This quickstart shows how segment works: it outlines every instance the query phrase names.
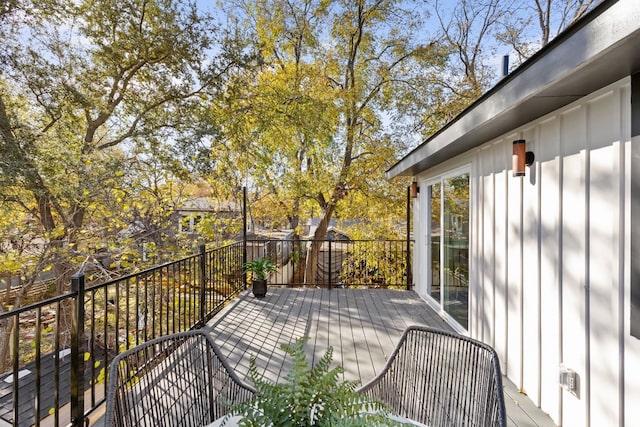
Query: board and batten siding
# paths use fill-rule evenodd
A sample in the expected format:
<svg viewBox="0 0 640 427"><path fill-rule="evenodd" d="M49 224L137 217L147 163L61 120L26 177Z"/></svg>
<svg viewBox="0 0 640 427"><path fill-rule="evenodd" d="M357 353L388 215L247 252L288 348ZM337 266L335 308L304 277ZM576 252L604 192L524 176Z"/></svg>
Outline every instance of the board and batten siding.
<svg viewBox="0 0 640 427"><path fill-rule="evenodd" d="M640 341L629 334L630 245L631 81L627 78L447 162L426 171L417 178L422 188L438 176L467 165L471 173L470 206L470 292L469 335L493 345L500 357L503 372L560 426L603 426L634 425L640 418ZM429 272L428 215L428 196L425 190L416 201L416 256L420 261L416 263L416 290L428 299L426 285ZM512 176L511 165L512 140L526 139L527 150L535 152L535 161L522 178ZM578 373L578 390L573 394L561 388L558 381L560 364Z"/></svg>

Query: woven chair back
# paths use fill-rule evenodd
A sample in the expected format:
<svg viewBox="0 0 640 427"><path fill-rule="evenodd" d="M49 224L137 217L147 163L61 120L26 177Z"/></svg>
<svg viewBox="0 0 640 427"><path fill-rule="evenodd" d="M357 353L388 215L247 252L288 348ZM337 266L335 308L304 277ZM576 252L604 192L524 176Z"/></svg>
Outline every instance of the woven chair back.
<svg viewBox="0 0 640 427"><path fill-rule="evenodd" d="M360 391L387 404L398 415L414 420L432 427L505 426L506 420L501 372L496 352L489 346L479 341L455 334L426 327L412 326L405 331L398 345L381 372L371 381L362 387Z"/></svg>
<svg viewBox="0 0 640 427"><path fill-rule="evenodd" d="M225 415L230 405L251 398L254 392L253 388L243 383L229 367L221 356L219 350L205 331L191 331L161 337L144 343L118 355L112 362L107 390L107 403L105 417L105 426L132 427L159 426L204 426Z"/></svg>

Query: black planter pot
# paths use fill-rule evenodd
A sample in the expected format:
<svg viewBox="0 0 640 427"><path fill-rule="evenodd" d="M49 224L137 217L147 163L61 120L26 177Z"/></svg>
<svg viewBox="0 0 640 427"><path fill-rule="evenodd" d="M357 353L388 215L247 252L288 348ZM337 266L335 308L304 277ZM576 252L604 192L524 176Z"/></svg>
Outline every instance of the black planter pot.
<svg viewBox="0 0 640 427"><path fill-rule="evenodd" d="M265 279L260 280L254 279L252 282L252 291L255 297L260 298L264 297L266 295L267 291L267 280Z"/></svg>

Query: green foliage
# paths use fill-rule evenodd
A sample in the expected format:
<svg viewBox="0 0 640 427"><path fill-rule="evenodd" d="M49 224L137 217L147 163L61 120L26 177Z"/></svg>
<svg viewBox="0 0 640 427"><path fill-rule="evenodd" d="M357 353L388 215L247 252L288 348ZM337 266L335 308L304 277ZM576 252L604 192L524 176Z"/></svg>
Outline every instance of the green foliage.
<svg viewBox="0 0 640 427"><path fill-rule="evenodd" d="M244 264L244 273L252 273L254 279L261 280L266 279L268 273L277 271L277 266L267 257L260 257L248 262Z"/></svg>
<svg viewBox="0 0 640 427"><path fill-rule="evenodd" d="M257 371L255 358L251 358L249 376L257 392L253 399L233 406L225 422L231 415L239 415L243 417L239 424L244 427L277 426L305 427L310 426L391 426L402 425L387 418L389 411L381 404L355 392L358 383L354 381L339 381L344 371L341 366L331 367L333 350L330 346L315 366L310 367L304 352L304 343L307 337L297 339L291 346L285 344L280 347L292 358L292 366L283 383L277 384L261 378Z"/></svg>
<svg viewBox="0 0 640 427"><path fill-rule="evenodd" d="M191 179L185 157L199 152L202 143L216 132L203 130L208 101L229 73L244 66L247 52L241 42L220 30L213 17L191 0L74 1L45 0L12 2L1 7L0 54L0 212L37 222L32 234L48 255L61 292L68 282L68 274L93 262L92 257L99 250L114 262L96 267L103 273L110 269L130 271L147 263L142 245L153 249L152 259L156 263L181 252L186 245L191 252L193 242L181 244L174 232L171 215L184 196L182 183ZM0 263L14 275L13 258ZM28 274L38 274L32 261ZM193 147L187 147L188 136Z"/></svg>
<svg viewBox="0 0 640 427"><path fill-rule="evenodd" d="M218 214L206 214L202 216L202 220L197 224L196 229L197 233L203 237L207 243L213 242L217 245L221 245L231 243L230 238L242 231L242 218L238 216L230 218L225 218Z"/></svg>

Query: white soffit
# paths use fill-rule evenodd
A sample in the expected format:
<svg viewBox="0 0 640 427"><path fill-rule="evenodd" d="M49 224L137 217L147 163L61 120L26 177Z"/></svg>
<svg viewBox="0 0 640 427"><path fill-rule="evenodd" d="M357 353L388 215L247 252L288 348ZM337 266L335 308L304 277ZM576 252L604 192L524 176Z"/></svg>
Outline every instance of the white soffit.
<svg viewBox="0 0 640 427"><path fill-rule="evenodd" d="M414 175L484 143L570 103L594 91L640 70L640 0L606 0L581 20L569 28L480 98L448 124L402 159L386 172L388 178Z"/></svg>

